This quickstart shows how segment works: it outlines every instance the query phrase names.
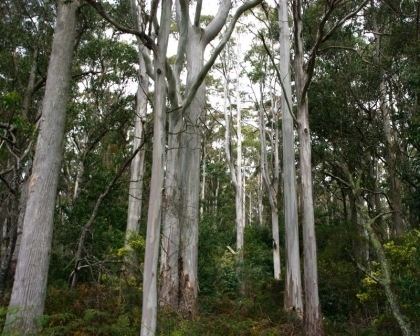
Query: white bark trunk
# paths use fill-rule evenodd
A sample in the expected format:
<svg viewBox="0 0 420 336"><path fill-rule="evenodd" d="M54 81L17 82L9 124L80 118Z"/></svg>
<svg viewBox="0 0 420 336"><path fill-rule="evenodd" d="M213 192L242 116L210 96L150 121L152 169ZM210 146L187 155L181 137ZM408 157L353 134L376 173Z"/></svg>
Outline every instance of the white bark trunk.
<svg viewBox="0 0 420 336"><path fill-rule="evenodd" d="M298 133L300 145L299 151L300 155L301 192L303 244L304 258L304 274L305 306L304 317L305 331L308 336L319 336L324 335L318 289L317 257L313 197L312 173L311 152L311 140L309 123L308 99L306 94L302 94L307 75L305 71L304 62L302 32L302 23L300 1L295 6L295 75L298 111Z"/></svg>
<svg viewBox="0 0 420 336"><path fill-rule="evenodd" d="M196 314L196 303L198 291L197 263L198 257L198 229L199 213L200 179L201 143L200 120L204 111L205 97L205 86L204 82L199 88L191 104L185 112L187 116L184 131L181 135L181 162L182 210L181 238L180 273L180 310L183 314L191 317ZM202 40L202 31L200 27L190 26L189 31L187 47L187 92L203 66L203 61L205 45Z"/></svg>
<svg viewBox="0 0 420 336"><path fill-rule="evenodd" d="M260 226L262 227L264 224L264 214L263 195L263 183L262 173L259 174L258 194L258 221Z"/></svg>
<svg viewBox="0 0 420 336"><path fill-rule="evenodd" d="M303 316L302 288L300 262L298 220L296 186L294 135L292 111L288 111L291 106L292 96L290 73L290 36L287 0L280 0L278 7L280 35L279 34L280 50L280 59L279 70L281 78L283 82L283 89L281 98L282 120L283 165L283 180L285 235L286 271L285 282L284 307L287 310L295 310L298 316Z"/></svg>
<svg viewBox="0 0 420 336"><path fill-rule="evenodd" d="M278 144L278 131L274 132L277 134L273 138L274 169L270 177L267 159L265 121L264 117L263 106L260 106L259 111L260 133L260 141L261 169L262 179L267 190L271 210L272 228L272 238L273 260L274 278L279 281L281 277L279 238L278 209L277 208L279 169ZM277 115L276 106L272 107L273 119L277 121ZM261 94L261 104L263 104L263 98Z"/></svg>
<svg viewBox="0 0 420 336"><path fill-rule="evenodd" d="M129 198L128 203L128 210L125 245L129 248L128 243L131 234L137 234L139 231L139 222L141 217L143 190L144 161L145 157L145 150L143 146L133 159L130 166ZM133 145L133 150L136 150L144 140L144 122L147 113L148 91L149 82L146 69L143 53L147 53L146 49L141 41L138 38L138 63L139 67L138 74L138 87L136 97L136 108L134 121L135 125ZM132 0L132 9L137 21L137 26L142 28L142 11L141 7L137 5L136 1Z"/></svg>
<svg viewBox="0 0 420 336"><path fill-rule="evenodd" d="M41 124L36 149L32 174L29 184L29 195L24 219L23 230L14 284L4 329L5 333L31 334L35 332L37 328L35 319L42 315L44 308L53 225L53 219L59 172L61 166L65 119L75 38L77 21L76 12L79 2L75 1L68 3L61 0L58 4L57 20L54 34L43 103Z"/></svg>
<svg viewBox="0 0 420 336"><path fill-rule="evenodd" d="M162 196L162 189L164 185L164 163L166 136L165 137L166 119L166 56L169 36L172 4L171 0L162 1L160 25L158 40L158 46L154 56L155 78L154 121L152 175L151 180L147 224L145 255L143 278L143 300L142 305L141 336L154 336L156 331L157 315L157 273L159 253L161 218Z"/></svg>
<svg viewBox="0 0 420 336"><path fill-rule="evenodd" d="M201 189L201 194L200 199L201 203L200 204L200 214L201 218L202 218L204 211L204 205L206 186L206 150L204 142L203 144L203 150L202 169Z"/></svg>
<svg viewBox="0 0 420 336"><path fill-rule="evenodd" d="M237 142L236 173L236 215L237 237L237 250L239 253L240 262L242 262L243 256L244 240L245 220L244 197L244 184L242 166L242 130L241 123L242 121L241 112L240 81L240 69L239 58L241 57L240 50L240 35L238 35L236 68L235 70L236 74L236 89L235 87L237 118L236 122Z"/></svg>

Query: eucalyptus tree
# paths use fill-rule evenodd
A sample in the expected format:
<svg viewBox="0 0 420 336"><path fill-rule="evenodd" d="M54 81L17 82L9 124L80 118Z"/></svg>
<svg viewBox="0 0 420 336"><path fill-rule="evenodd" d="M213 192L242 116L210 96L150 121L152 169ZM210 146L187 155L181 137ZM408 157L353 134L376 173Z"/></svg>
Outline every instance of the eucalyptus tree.
<svg viewBox="0 0 420 336"><path fill-rule="evenodd" d="M33 167L29 185L29 194L25 212L21 242L13 288L5 324L4 332L17 332L23 334L29 334L36 331L36 319L42 315L44 309L53 225L53 218L58 179L61 163L67 100L70 82L71 68L76 35L78 1L71 2L59 1L57 11L57 18L48 70L45 93L43 103L40 129L37 142Z"/></svg>
<svg viewBox="0 0 420 336"><path fill-rule="evenodd" d="M277 281L281 279L280 247L279 228L278 200L279 196L280 163L279 152L279 131L278 127L279 119L279 113L278 104L275 97L272 97L270 104L270 117L272 120L273 129L270 131L274 134L269 137L272 150L272 162L269 163L267 152L267 137L265 116L266 110L264 103L264 99L261 88L261 102L258 109L259 117L260 148L261 164L261 175L268 194L271 212L272 229L274 277Z"/></svg>
<svg viewBox="0 0 420 336"><path fill-rule="evenodd" d="M335 31L364 8L368 1L362 1L353 7L341 17L331 17L334 12L340 5L339 1L326 4L316 30L316 35L308 57L305 62L303 22L303 8L301 0L294 0L292 6L294 29L293 33L294 45L294 58L295 88L297 104L297 117L299 144L300 181L301 185L302 220L304 265L304 279L305 301L304 322L307 335L324 335L318 288L317 254L313 194L311 140L311 135L309 125L309 109L307 93L313 76L317 54L321 44L330 38Z"/></svg>
<svg viewBox="0 0 420 336"><path fill-rule="evenodd" d="M294 310L299 314L303 314L302 292L300 263L299 240L297 206L296 181L295 164L294 132L293 121L294 117L292 107L292 93L290 73L291 69L290 60L290 34L288 8L288 4L287 0L279 0L277 7L278 11L279 29L280 56L279 73L282 91L281 99L282 117L283 167L284 205L285 231L285 241L286 267L285 286L284 307L288 310Z"/></svg>
<svg viewBox="0 0 420 336"><path fill-rule="evenodd" d="M139 232L139 222L141 218L142 201L143 193L143 183L145 159L145 150L143 145L142 147L131 162L130 171L129 193L127 222L126 235L126 247L129 248L129 239L131 234ZM138 58L138 86L136 96L136 108L134 120L134 131L133 150L136 150L144 140L144 125L147 111L149 82L144 58L143 54L148 52L140 39L137 36ZM131 4L133 15L136 20L136 26L137 30L145 30L144 19L143 20L145 3L139 4L135 0L131 0Z"/></svg>
<svg viewBox="0 0 420 336"><path fill-rule="evenodd" d="M229 47L228 49L224 54L223 68L224 78L223 106L225 123L225 137L224 144L226 159L228 165L232 183L234 187L235 191L236 228L236 248L239 258L239 263L242 263L244 242L245 214L245 210L243 200L244 188L242 174L243 176L242 161L242 127L240 97L240 90L238 85L240 78L240 71L238 71L240 54L236 52L236 64L235 68L236 82L237 84L235 89L236 93L236 146L236 165L231 151L233 148L233 144L231 132L231 107L229 107L231 101L230 96L231 92L229 88L231 66L232 60L229 59L233 56L229 52Z"/></svg>
<svg viewBox="0 0 420 336"><path fill-rule="evenodd" d="M13 275L20 243L23 214L26 202L28 178L31 169L33 149L39 115L38 109L42 96L41 92L45 84L45 65L51 36L49 28L53 21L53 15L48 11L55 12L50 4L43 6L36 1L28 1L24 4L9 1L5 1L0 4L0 12L3 19L0 25L3 36L1 43L0 61L0 130L1 134L0 151L0 183L1 187L0 196L1 210L0 221L1 225L0 242L0 293L13 283Z"/></svg>
<svg viewBox="0 0 420 336"><path fill-rule="evenodd" d="M179 76L184 60L186 60L187 77L185 93L178 113L172 115L169 133L173 135L178 134L180 138L169 140L169 148L173 153L168 154L167 169L167 176L175 182L168 182L176 196L165 195L166 208L178 205L179 212L173 211L170 216L165 216L164 229L164 238L167 243L162 248L161 268L162 282L162 304L177 308L185 314L193 316L196 312L196 302L198 290L197 267L199 207L200 187L201 131L200 120L203 116L206 94L204 80L209 70L228 41L239 18L243 12L257 5L262 1L255 0L246 2L238 8L216 47L208 60L204 63L204 53L211 41L215 39L226 24L232 4L230 0L225 0L220 5L216 15L204 29L200 25L202 2L198 0L193 22L190 21L188 1L180 1L178 7L178 19L180 36L176 61L174 67L173 78L169 87L178 87L170 99L174 102L181 97L178 83L180 83ZM173 172L178 171L179 175ZM166 222L168 218L172 219Z"/></svg>
<svg viewBox="0 0 420 336"><path fill-rule="evenodd" d="M140 336L151 336L155 335L157 320L157 286L158 264L161 224L162 190L164 183L164 162L166 139L166 99L167 95L166 80L166 58L170 29L170 25L172 14L172 0L162 0L159 32L157 38L157 44L154 50L154 79L155 77L154 110L153 149L152 173L150 185L150 195L148 212L144 267L143 278L143 291L142 314Z"/></svg>

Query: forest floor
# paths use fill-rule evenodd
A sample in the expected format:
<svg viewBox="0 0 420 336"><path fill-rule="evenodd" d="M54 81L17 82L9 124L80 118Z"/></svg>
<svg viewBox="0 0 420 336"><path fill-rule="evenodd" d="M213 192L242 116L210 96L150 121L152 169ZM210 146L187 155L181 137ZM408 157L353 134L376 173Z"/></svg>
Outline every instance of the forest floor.
<svg viewBox="0 0 420 336"><path fill-rule="evenodd" d="M199 312L195 318L187 319L175 313L160 311L157 335L162 336L271 336L279 335L290 336L298 336L303 335L301 321L292 314L285 313L282 309L281 287L279 283L271 282L261 291L260 287L258 296L253 294L251 287L247 295L240 298L229 295L213 296L201 296ZM41 336L125 336L138 335L140 320L140 294L137 289L131 288L131 292L127 291L127 287L117 289L102 285L81 285L74 289L50 287L47 300L46 314L39 322L42 327ZM334 325L326 321L326 335L376 335L371 333L361 332L357 326L344 325Z"/></svg>

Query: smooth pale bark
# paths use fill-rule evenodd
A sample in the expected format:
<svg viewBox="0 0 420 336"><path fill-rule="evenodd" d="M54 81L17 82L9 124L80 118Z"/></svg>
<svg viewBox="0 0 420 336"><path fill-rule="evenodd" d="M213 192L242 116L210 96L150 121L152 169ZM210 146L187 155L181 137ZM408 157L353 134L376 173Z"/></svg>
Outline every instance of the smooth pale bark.
<svg viewBox="0 0 420 336"><path fill-rule="evenodd" d="M53 226L53 218L59 173L62 159L65 118L71 75L70 71L72 62L76 31L77 18L76 11L79 5L78 1L71 2L59 1L57 15L57 20L54 34L45 90L40 128L36 148L33 168L29 183L29 194L25 213L21 243L12 293L4 329L4 333L32 334L37 330L36 319L43 314L46 290Z"/></svg>
<svg viewBox="0 0 420 336"><path fill-rule="evenodd" d="M311 143L309 127L307 98L305 96L303 105L298 107L298 122L299 124L298 131L300 142L300 161L302 200L302 220L303 240L304 262L305 309L304 313L305 331L308 336L316 336L323 335L322 318L318 290L317 257L315 227L313 202L312 179L311 150Z"/></svg>
<svg viewBox="0 0 420 336"><path fill-rule="evenodd" d="M250 190L249 195L249 200L248 217L248 225L252 225L253 215L253 204L252 193Z"/></svg>
<svg viewBox="0 0 420 336"><path fill-rule="evenodd" d="M243 256L244 241L245 219L244 194L244 178L242 168L242 145L241 108L240 87L239 83L240 79L240 66L239 62L240 54L240 34L238 37L237 45L236 75L236 86L235 90L236 106L236 113L237 111L236 120L237 144L236 171L236 195L235 199L236 213L236 247L239 254L239 262L242 262Z"/></svg>
<svg viewBox="0 0 420 336"><path fill-rule="evenodd" d="M170 28L172 0L163 0L161 9L160 26L157 49L154 55L155 83L154 112L154 127L153 140L152 171L148 212L145 253L143 280L143 294L141 327L140 336L155 336L157 318L157 281L160 235L162 199L162 191L164 184L164 164L166 137L166 98L167 94L166 85L166 57Z"/></svg>
<svg viewBox="0 0 420 336"><path fill-rule="evenodd" d="M173 190L180 193L180 208L181 214L178 219L171 221L170 217L165 215L164 230L165 239L161 261L164 265L161 269L162 283L161 290L161 297L167 293L173 293L168 302L174 302L174 306L178 305L180 312L188 316L193 316L196 312L196 302L198 290L197 265L198 233L200 186L201 132L198 119L203 115L205 100L205 86L200 76L204 68L204 51L206 47L218 34L226 21L231 4L231 0L226 0L222 3L216 16L205 29L199 27L199 20L195 19L195 25L191 24L188 12L188 2L183 0L176 5L180 15L176 18L180 25L181 36L175 68L175 75L179 76L185 53L187 62L187 85L184 103L186 107L184 112L173 123L179 130L170 128L173 133L180 133L177 147L179 151L174 151L173 158L178 159L178 163L172 163L172 159L168 156L167 166L176 168L179 178L173 179ZM176 254L166 252L168 243L173 245L171 251ZM173 199L167 199L167 203L177 204L177 198ZM178 242L177 236L179 240L179 256L176 258ZM174 274L163 274L162 270ZM199 17L199 9L194 16ZM175 273L179 275L179 279L176 279ZM169 232L173 238L168 237Z"/></svg>
<svg viewBox="0 0 420 336"><path fill-rule="evenodd" d="M188 12L188 1L183 0L178 3L183 14L181 18L182 27L181 31L188 30L188 37L181 33L180 40L184 41L178 51L176 65L182 65L181 53L185 51L187 58L187 85L183 102L182 110L184 118L180 142L180 159L179 170L181 174L180 180L182 221L180 225L180 254L178 265L174 265L180 275L179 284L179 289L175 289L171 292L179 291L179 311L185 315L193 316L196 311L196 303L198 288L197 276L198 232L200 185L201 132L199 124L199 119L203 113L205 98L205 91L204 78L227 42L240 15L246 10L255 6L262 1L258 0L250 1L241 6L236 13L221 40L208 60L204 65L203 58L205 48L219 33L226 22L232 4L230 0L224 0L219 7L217 14L204 30L199 25L199 12L195 14L194 25L190 23Z"/></svg>
<svg viewBox="0 0 420 336"><path fill-rule="evenodd" d="M204 211L204 204L206 192L206 174L207 176L206 169L206 150L204 142L203 141L202 149L203 147L202 166L202 170L201 174L202 178L201 177L201 182L200 207L200 215L202 218Z"/></svg>
<svg viewBox="0 0 420 336"><path fill-rule="evenodd" d="M144 146L136 155L131 162L130 169L129 196L125 245L129 249L129 239L132 234L138 234L142 208L143 186L144 165L145 157L145 151ZM136 150L144 140L144 122L146 117L148 97L147 96L149 83L143 53L148 53L140 39L137 39L138 49L138 86L136 96L136 108L134 122L135 124L133 146L133 150ZM137 22L138 29L142 26L142 16L141 9L137 4L136 0L132 0L132 10Z"/></svg>
<svg viewBox="0 0 420 336"><path fill-rule="evenodd" d="M281 277L280 248L278 210L277 208L278 202L277 203L279 186L279 173L278 136L278 129L274 130L275 135L272 137L274 163L273 172L269 172L268 164L266 139L265 122L263 106L260 106L259 111L259 122L260 144L261 170L262 178L267 190L271 212L273 249L273 260L274 278L279 281ZM277 112L277 105L272 107L273 120L278 121Z"/></svg>
<svg viewBox="0 0 420 336"><path fill-rule="evenodd" d="M307 74L305 70L303 49L302 30L301 5L298 0L294 7L295 25L295 78L296 84L298 133L300 145L299 150L301 193L302 219L303 242L304 264L304 316L305 334L309 336L317 336L324 335L318 289L317 255L313 197L312 167L311 156L311 140L309 124L309 115L307 94L303 92L305 84L307 80Z"/></svg>
<svg viewBox="0 0 420 336"><path fill-rule="evenodd" d="M182 214L180 170L180 142L184 124L181 111L177 108L179 103L174 103L171 98L171 103L175 109L168 115L168 147L166 155L166 164L165 179L164 198L162 213L162 231L160 259L159 303L161 307L168 308L174 311L178 310L179 300L179 267L180 225ZM173 69L175 86L175 89L179 91L180 81L180 75L185 59L185 49L188 36L188 21L184 17L189 17L188 12L188 4L182 0L176 0L176 20L180 35L176 59ZM180 99L180 92L174 92L174 97L178 102Z"/></svg>
<svg viewBox="0 0 420 336"><path fill-rule="evenodd" d="M197 263L198 257L198 232L199 210L200 180L201 138L200 123L199 119L203 114L205 102L205 84L203 83L198 89L188 109L185 111L187 118L183 133L181 135L181 168L182 214L180 248L180 297L179 308L182 314L192 317L196 314L196 303L198 291ZM187 48L187 92L191 85L196 78L203 65L205 45L202 38L202 32L201 28L194 26L190 26L189 30Z"/></svg>
<svg viewBox="0 0 420 336"><path fill-rule="evenodd" d="M227 65L225 65L226 71L224 83L224 107L225 129L225 152L227 164L228 164L232 183L235 190L235 210L236 216L235 220L236 224L236 249L238 253L239 263L241 263L243 258L244 235L245 221L244 215L243 196L244 192L243 187L242 160L242 142L241 119L241 109L239 87L239 79L237 77L236 94L236 123L237 145L236 166L231 152L232 142L230 119L230 110L228 106L229 97L230 93L229 88L229 70ZM239 62L237 62L236 69L236 75L239 77ZM224 63L228 63L227 59ZM239 57L239 52L236 56Z"/></svg>
<svg viewBox="0 0 420 336"><path fill-rule="evenodd" d="M281 100L282 117L283 170L284 206L285 237L286 270L285 283L284 306L285 310L292 310L296 311L299 317L303 314L302 290L300 261L297 202L296 185L295 158L293 120L292 111L288 111L292 101L292 93L290 75L290 34L288 12L287 0L280 0L278 6L279 26L280 58L279 71L283 85Z"/></svg>
<svg viewBox="0 0 420 336"><path fill-rule="evenodd" d="M263 182L262 173L259 174L258 193L258 220L260 227L263 227L264 223L264 213L263 194Z"/></svg>
<svg viewBox="0 0 420 336"><path fill-rule="evenodd" d="M85 169L84 160L80 160L79 164L78 165L76 175L73 191L73 195L72 200L73 198L73 203L76 201L80 193L80 185L82 181Z"/></svg>

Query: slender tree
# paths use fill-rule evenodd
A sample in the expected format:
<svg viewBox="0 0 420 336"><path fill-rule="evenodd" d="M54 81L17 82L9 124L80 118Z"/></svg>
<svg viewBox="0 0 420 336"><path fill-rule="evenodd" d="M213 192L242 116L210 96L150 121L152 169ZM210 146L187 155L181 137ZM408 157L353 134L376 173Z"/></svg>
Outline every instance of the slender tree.
<svg viewBox="0 0 420 336"><path fill-rule="evenodd" d="M131 235L139 233L139 222L141 217L143 190L143 183L145 156L145 150L143 145L131 162L130 169L129 195L127 221L125 246L129 249L129 240ZM134 119L134 131L133 150L136 150L144 140L144 124L147 112L148 94L148 88L149 82L144 58L143 54L148 52L139 38L137 36L138 58L138 86L136 96L136 107ZM143 18L144 2L139 6L136 0L132 0L131 4L133 15L137 23L136 28L139 30L144 30Z"/></svg>
<svg viewBox="0 0 420 336"><path fill-rule="evenodd" d="M300 264L299 239L297 205L294 136L292 102L292 92L290 76L291 67L290 64L290 37L289 20L287 0L280 0L278 4L279 29L280 57L279 71L282 90L281 100L282 118L283 166L284 206L285 234L286 271L285 282L284 308L287 310L295 310L300 316L303 312L302 291Z"/></svg>
<svg viewBox="0 0 420 336"><path fill-rule="evenodd" d="M154 55L154 75L155 81L154 114L153 151L152 172L148 212L144 267L143 278L143 291L142 314L140 336L155 336L157 318L157 278L161 221L162 193L162 189L164 185L164 162L166 138L166 99L167 95L166 82L166 58L170 29L170 25L172 14L172 0L162 0L159 35L158 33L157 46Z"/></svg>

